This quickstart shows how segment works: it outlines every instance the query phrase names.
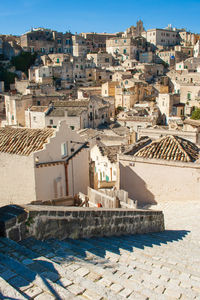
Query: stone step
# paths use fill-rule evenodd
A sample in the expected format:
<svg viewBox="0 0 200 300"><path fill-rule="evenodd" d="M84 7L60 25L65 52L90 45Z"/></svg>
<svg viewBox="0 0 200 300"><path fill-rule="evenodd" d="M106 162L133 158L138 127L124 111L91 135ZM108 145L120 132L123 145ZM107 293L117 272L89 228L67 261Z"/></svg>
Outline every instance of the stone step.
<svg viewBox="0 0 200 300"><path fill-rule="evenodd" d="M25 296L16 289L0 276L0 299L9 299L24 300L29 298Z"/></svg>
<svg viewBox="0 0 200 300"><path fill-rule="evenodd" d="M55 283L54 281L59 281L60 277L59 273L55 278L55 273L51 272L47 268L45 273L40 265L38 267L38 272L35 271L31 269L30 270L31 260L29 257L27 260L28 265L24 265L23 262L20 262L14 259L7 254L7 255L0 253L0 263L8 269L17 275L17 277L13 277L8 279L8 283L10 283L13 287L19 291L22 290L26 294L27 289L29 293L31 287L34 286L39 288L46 292L51 294L57 298L55 299L73 299L74 295L70 292L63 286L59 283ZM35 263L33 260L33 264Z"/></svg>
<svg viewBox="0 0 200 300"><path fill-rule="evenodd" d="M86 289L85 293L89 295L96 295L97 299L103 297L107 297L109 295L110 298L114 298L118 299L114 293L108 287L104 286L96 286L96 285L89 276L86 278L85 276L91 273L83 266L87 266L87 263L83 259L86 257L82 257L79 252L79 258L75 259L73 264L70 263L64 264L64 267L56 262L52 256L51 258L51 262L54 267L61 276L60 283L64 280L68 280L68 281L72 280L78 286L82 288L82 290ZM62 253L65 257L66 252L62 250L65 250L74 249L74 246L68 242L54 240L45 241L45 245L49 244L51 249L61 249ZM76 286L74 287L70 285L68 289L76 293L77 290L80 290ZM41 247L43 242L37 242L36 241L37 245L41 244ZM48 257L48 250L46 253L46 260L48 260L47 255ZM74 256L77 257L77 252L73 252ZM25 241L23 243L25 246ZM35 244L33 242L33 247ZM50 247L45 247L46 249ZM80 252L82 250L79 248ZM59 253L55 253L56 255ZM102 276L98 276L99 278ZM30 243L29 246L30 248Z"/></svg>

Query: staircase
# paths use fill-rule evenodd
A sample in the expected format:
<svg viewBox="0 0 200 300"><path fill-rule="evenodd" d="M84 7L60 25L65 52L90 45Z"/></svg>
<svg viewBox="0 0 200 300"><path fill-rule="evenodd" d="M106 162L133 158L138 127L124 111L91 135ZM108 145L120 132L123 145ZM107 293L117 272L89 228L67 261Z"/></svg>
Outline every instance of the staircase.
<svg viewBox="0 0 200 300"><path fill-rule="evenodd" d="M107 237L75 240L69 239L60 241L55 239L40 241L33 238L29 238L18 243L6 238L0 238L0 299L35 299L39 300L58 299L152 299L182 299L183 294L188 295L190 300L198 296L198 283L195 288L194 282L200 283L200 272L197 266L185 265L184 259L188 254L187 237L189 233L185 231L166 231L159 233L113 237ZM194 246L193 258L199 258L199 250L198 245ZM181 286L181 277L186 286ZM193 282L193 288L190 287L190 281ZM165 277L169 277L168 282Z"/></svg>

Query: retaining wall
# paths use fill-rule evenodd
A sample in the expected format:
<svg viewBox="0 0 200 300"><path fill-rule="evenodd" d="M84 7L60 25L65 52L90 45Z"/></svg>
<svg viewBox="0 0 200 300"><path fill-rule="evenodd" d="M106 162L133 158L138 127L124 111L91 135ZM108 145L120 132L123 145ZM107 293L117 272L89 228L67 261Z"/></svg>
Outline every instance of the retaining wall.
<svg viewBox="0 0 200 300"><path fill-rule="evenodd" d="M64 239L65 238L73 238L73 239L96 236L106 236L130 234L138 234L152 232L164 231L164 217L162 211L142 210L114 209L93 208L59 207L43 206L29 205L21 207L19 206L11 205L0 208L0 236L4 236L16 241L19 241L33 235L36 239L40 239L42 240L50 238Z"/></svg>

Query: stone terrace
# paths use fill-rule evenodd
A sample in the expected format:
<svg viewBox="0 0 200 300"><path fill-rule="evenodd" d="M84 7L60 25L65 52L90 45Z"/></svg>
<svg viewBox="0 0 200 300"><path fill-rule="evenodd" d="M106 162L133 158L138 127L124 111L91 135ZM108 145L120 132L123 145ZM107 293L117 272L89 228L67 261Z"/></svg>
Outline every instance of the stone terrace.
<svg viewBox="0 0 200 300"><path fill-rule="evenodd" d="M200 203L184 202L177 203L166 203L159 205L158 209L163 209L165 215L166 231L159 233L113 237L103 237L77 240L67 239L60 241L53 239L45 241L37 241L32 238L27 239L17 243L4 238L0 238L0 299L35 299L39 300L58 299L157 299L200 299L200 239L199 235L200 213Z"/></svg>

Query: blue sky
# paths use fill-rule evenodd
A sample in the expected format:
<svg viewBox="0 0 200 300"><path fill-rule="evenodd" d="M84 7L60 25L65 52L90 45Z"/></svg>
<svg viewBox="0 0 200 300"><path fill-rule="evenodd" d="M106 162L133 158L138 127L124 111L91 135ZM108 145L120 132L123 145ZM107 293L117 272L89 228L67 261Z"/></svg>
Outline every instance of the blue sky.
<svg viewBox="0 0 200 300"><path fill-rule="evenodd" d="M163 28L170 24L175 27L180 28L184 27L196 33L200 33L200 0L181 0L175 1L169 0L165 1L155 0L127 0L123 1L113 0L81 0L72 1L64 0L0 0L0 34L22 34L34 27L41 27L50 28L59 31L65 32L69 30L73 33L78 32L114 32L123 31L132 25L135 25L137 20L142 19L144 23L145 29L156 28Z"/></svg>

